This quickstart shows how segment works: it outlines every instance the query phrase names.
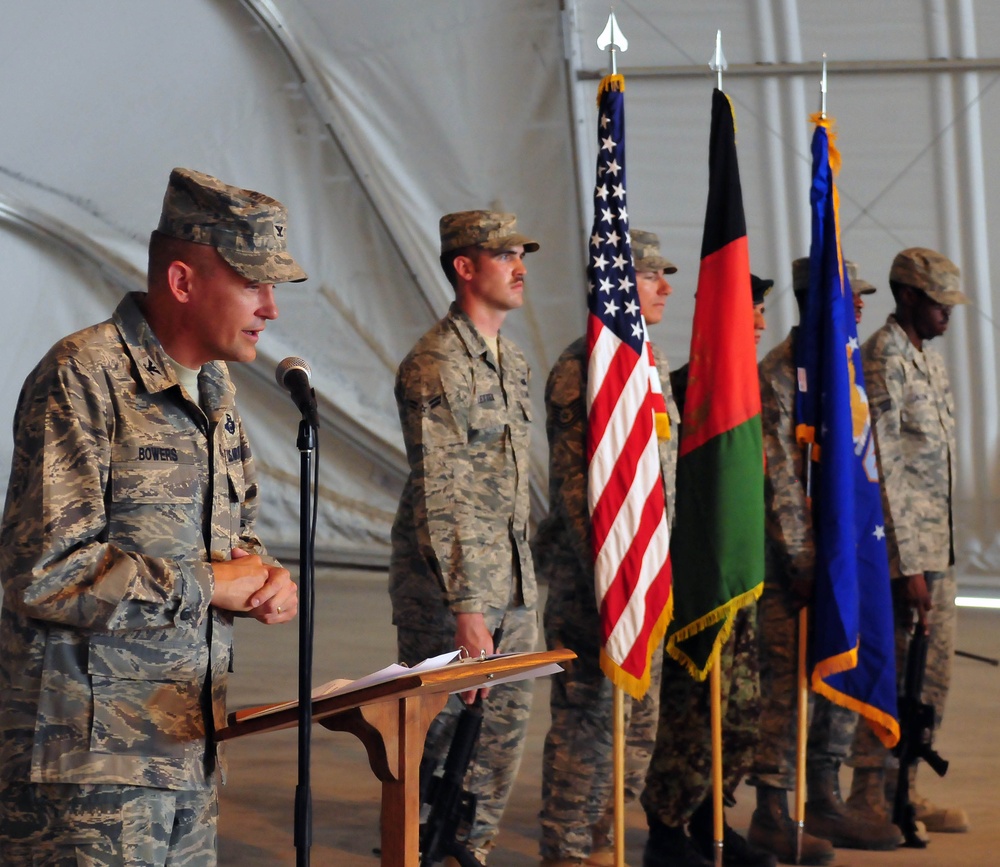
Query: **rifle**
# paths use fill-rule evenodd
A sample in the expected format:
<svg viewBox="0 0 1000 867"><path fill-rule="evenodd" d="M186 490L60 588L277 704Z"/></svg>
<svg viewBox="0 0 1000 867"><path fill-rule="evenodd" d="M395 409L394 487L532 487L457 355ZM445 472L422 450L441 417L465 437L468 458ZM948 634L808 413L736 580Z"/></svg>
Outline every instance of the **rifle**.
<svg viewBox="0 0 1000 867"><path fill-rule="evenodd" d="M908 650L903 694L899 700L900 740L893 752L899 758L899 764L892 820L901 830L904 836L904 847L925 848L927 844L918 834L914 807L910 800L909 771L920 759L924 759L939 776L944 776L950 764L932 748L935 723L934 705L922 702L922 692L927 652L928 636L922 624L916 621Z"/></svg>
<svg viewBox="0 0 1000 867"><path fill-rule="evenodd" d="M471 824L475 816L476 796L463 788L464 777L475 752L483 719L482 694L481 689L472 704L464 707L460 714L454 735L441 774L434 774L434 758L425 757L420 766L420 798L422 804L428 804L430 808L426 821L421 824L420 837L420 867L429 867L450 855L463 867L483 867L466 847L456 841L456 833L463 822ZM498 627L493 636L494 651L499 644L502 630Z"/></svg>

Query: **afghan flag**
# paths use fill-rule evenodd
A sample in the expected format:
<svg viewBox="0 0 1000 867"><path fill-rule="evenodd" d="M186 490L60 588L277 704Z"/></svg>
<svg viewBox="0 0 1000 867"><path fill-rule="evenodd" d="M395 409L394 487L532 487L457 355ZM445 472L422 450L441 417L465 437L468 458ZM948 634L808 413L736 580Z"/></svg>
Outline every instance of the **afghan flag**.
<svg viewBox="0 0 1000 867"><path fill-rule="evenodd" d="M812 220L808 294L795 345L797 376L797 433L807 448L811 443L813 532L816 549L811 653L811 689L864 716L887 748L899 741L891 592L877 462L849 280L843 263L839 227L839 202L834 177L841 161L830 134L832 119L814 114L813 175L810 193Z"/></svg>
<svg viewBox="0 0 1000 867"><path fill-rule="evenodd" d="M760 597L764 575L764 478L760 396L754 335L748 247L735 140L735 122L731 102L718 88L713 93L709 162L709 190L695 307L687 389L682 420L676 490L676 516L670 553L674 572L674 617L668 633L667 652L699 680L706 677L714 650L727 640L736 611Z"/></svg>
<svg viewBox="0 0 1000 867"><path fill-rule="evenodd" d="M587 410L588 507L590 512L595 563L595 590L601 625L601 668L614 684L638 699L649 687L651 655L663 637L670 614L671 575L664 489L659 458L657 429L670 436L661 385L651 354L637 293L626 203L624 80L620 74L604 77L598 91L599 118L593 230L590 239L587 344L588 377Z"/></svg>

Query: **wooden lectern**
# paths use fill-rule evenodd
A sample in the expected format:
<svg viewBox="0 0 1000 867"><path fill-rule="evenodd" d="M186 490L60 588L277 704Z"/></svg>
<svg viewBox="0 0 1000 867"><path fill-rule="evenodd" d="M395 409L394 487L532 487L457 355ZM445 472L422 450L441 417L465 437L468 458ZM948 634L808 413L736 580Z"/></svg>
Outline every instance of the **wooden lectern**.
<svg viewBox="0 0 1000 867"><path fill-rule="evenodd" d="M403 673L383 682L313 700L312 719L329 730L351 732L365 745L372 771L382 783L381 862L384 867L419 867L419 768L427 730L452 693L513 679L536 677L542 670L575 658L574 652L562 649L547 652L503 654L484 659L467 659L424 671ZM296 727L298 723L298 704L294 702L243 709L230 714L227 727L216 733L219 740Z"/></svg>

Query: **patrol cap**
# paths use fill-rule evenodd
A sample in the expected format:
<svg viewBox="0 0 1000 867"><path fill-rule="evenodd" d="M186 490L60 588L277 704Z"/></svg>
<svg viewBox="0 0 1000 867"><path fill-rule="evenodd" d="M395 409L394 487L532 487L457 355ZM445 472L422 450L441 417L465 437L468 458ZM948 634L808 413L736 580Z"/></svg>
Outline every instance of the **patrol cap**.
<svg viewBox="0 0 1000 867"><path fill-rule="evenodd" d="M159 233L185 241L212 246L237 273L252 281L262 283L300 282L308 278L306 274L286 250L287 211L280 202L261 193L228 185L207 174L184 168L174 168L171 172L157 229Z"/></svg>
<svg viewBox="0 0 1000 867"><path fill-rule="evenodd" d="M752 302L754 306L762 304L766 295L770 292L774 284L773 280L761 278L751 273L750 276L752 296Z"/></svg>
<svg viewBox="0 0 1000 867"><path fill-rule="evenodd" d="M858 266L854 262L847 260L845 262L852 291L856 295L863 295L875 293L877 290L874 285L866 281L858 275Z"/></svg>
<svg viewBox="0 0 1000 867"><path fill-rule="evenodd" d="M793 279L793 292L799 292L806 291L809 286L809 279L810 257L803 257L793 261L792 265ZM852 261L846 259L844 263L853 294L870 294L876 292L876 287L859 277L857 271L857 265Z"/></svg>
<svg viewBox="0 0 1000 867"><path fill-rule="evenodd" d="M678 268L661 254L659 237L651 232L635 229L631 229L630 236L634 267L637 272L662 270L667 274L674 274Z"/></svg>
<svg viewBox="0 0 1000 867"><path fill-rule="evenodd" d="M927 248L916 247L906 249L897 254L890 269L889 281L913 287L923 292L937 303L948 305L964 304L968 302L967 296L958 289L960 273L959 268L945 256Z"/></svg>
<svg viewBox="0 0 1000 867"><path fill-rule="evenodd" d="M446 214L441 217L439 225L442 255L457 249L468 247L478 247L488 250L500 250L519 245L524 247L525 252L534 252L540 248L537 242L517 232L515 214L484 210L473 210Z"/></svg>

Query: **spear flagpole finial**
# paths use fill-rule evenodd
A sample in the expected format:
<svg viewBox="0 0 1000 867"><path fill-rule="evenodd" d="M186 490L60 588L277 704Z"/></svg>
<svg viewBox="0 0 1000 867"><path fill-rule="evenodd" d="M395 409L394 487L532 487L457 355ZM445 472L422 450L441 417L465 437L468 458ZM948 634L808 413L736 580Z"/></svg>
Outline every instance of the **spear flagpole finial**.
<svg viewBox="0 0 1000 867"><path fill-rule="evenodd" d="M722 90L722 73L728 66L727 62L722 50L722 43L721 30L717 30L715 49L713 56L709 60L709 68L717 73L717 86L720 91Z"/></svg>
<svg viewBox="0 0 1000 867"><path fill-rule="evenodd" d="M617 63L616 58L617 52L625 52L628 48L628 41L621 31L614 14L614 10L612 6L607 24L597 41L598 48L603 51L610 50L611 75L617 74Z"/></svg>
<svg viewBox="0 0 1000 867"><path fill-rule="evenodd" d="M826 119L827 115L827 56L825 51L822 56L822 70L820 90L821 100L820 113L822 119Z"/></svg>

